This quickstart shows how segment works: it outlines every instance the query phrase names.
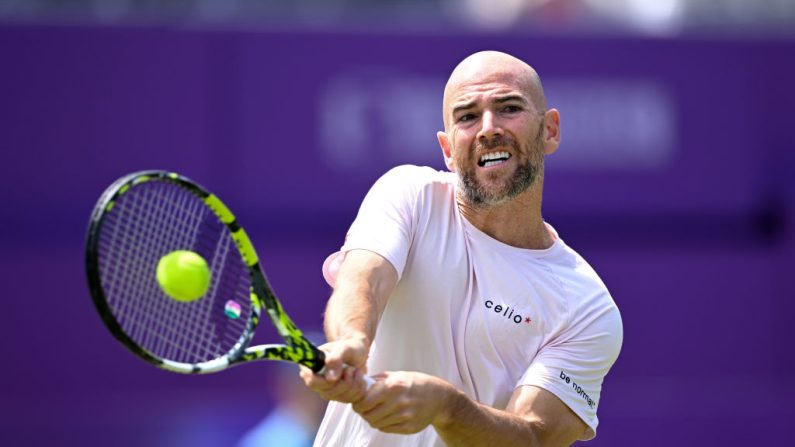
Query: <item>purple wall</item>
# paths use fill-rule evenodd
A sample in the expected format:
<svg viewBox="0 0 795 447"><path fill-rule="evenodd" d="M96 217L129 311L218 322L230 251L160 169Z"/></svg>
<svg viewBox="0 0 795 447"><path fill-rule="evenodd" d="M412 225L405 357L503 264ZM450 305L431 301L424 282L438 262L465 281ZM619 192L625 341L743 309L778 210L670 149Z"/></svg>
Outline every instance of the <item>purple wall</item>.
<svg viewBox="0 0 795 447"><path fill-rule="evenodd" d="M210 376L186 377L155 370L132 356L107 334L91 304L84 279L82 246L87 217L99 193L116 177L138 169L161 168L179 171L219 193L249 229L274 286L300 326L319 328L327 289L318 270L324 256L338 246L369 184L392 165L409 162L442 166L433 131L441 127L441 90L450 68L471 51L492 48L511 52L535 65L545 81L550 104L561 109L564 133L562 150L548 159L545 217L597 268L622 309L625 325L625 349L604 385L600 433L591 446L778 445L792 416L795 393L787 373L793 366L790 321L795 312L792 272L795 256L795 142L791 129L795 92L788 84L795 76L794 43L438 34L431 36L217 32L188 30L1 26L0 31L0 264L8 309L0 329L0 443L10 445L230 445L269 410L271 365L249 366ZM258 341L274 340L275 335L264 330Z"/></svg>

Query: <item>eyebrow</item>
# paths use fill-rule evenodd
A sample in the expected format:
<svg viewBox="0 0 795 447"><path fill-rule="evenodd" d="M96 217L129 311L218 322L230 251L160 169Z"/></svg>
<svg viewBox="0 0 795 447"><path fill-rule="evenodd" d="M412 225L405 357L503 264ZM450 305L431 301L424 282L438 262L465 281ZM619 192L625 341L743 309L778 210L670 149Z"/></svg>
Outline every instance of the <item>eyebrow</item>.
<svg viewBox="0 0 795 447"><path fill-rule="evenodd" d="M463 104L454 107L452 113L454 115L459 112L465 110L469 109L475 106L475 102L474 101Z"/></svg>
<svg viewBox="0 0 795 447"><path fill-rule="evenodd" d="M497 98L493 100L494 103L499 104L512 101L519 101L525 104L529 103L523 96L514 94L510 95L502 96ZM469 109L476 105L476 101L472 101L454 107L452 111L453 115L461 111Z"/></svg>
<svg viewBox="0 0 795 447"><path fill-rule="evenodd" d="M514 95L508 95L496 98L494 102L499 104L516 100L521 102L527 104L527 100L522 96L513 94Z"/></svg>

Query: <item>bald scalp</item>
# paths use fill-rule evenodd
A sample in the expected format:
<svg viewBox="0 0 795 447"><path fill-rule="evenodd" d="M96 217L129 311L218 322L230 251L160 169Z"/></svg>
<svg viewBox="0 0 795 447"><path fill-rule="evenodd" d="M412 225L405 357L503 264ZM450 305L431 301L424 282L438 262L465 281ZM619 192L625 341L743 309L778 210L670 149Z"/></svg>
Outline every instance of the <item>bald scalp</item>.
<svg viewBox="0 0 795 447"><path fill-rule="evenodd" d="M472 81L481 80L500 73L509 74L514 77L522 90L527 93L539 113L544 113L546 109L546 102L540 78L536 71L529 65L523 61L509 54L497 51L481 51L468 56L457 65L451 74L444 89L443 108L443 117L446 131L449 127L451 99L461 87Z"/></svg>

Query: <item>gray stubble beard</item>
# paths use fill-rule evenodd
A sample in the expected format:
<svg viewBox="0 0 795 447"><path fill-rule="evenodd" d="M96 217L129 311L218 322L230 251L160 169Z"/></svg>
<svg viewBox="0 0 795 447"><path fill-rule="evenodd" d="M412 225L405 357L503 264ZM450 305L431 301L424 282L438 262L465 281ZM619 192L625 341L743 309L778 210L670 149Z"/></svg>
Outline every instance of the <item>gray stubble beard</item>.
<svg viewBox="0 0 795 447"><path fill-rule="evenodd" d="M475 169L459 170L459 189L463 196L463 200L470 205L481 208L502 204L518 196L535 183L542 174L544 168L542 150L543 127L539 127L539 131L530 146L531 154L527 162L519 165L513 175L500 190L493 192L484 187L476 178ZM486 142L485 144L477 143L473 150L476 154L483 148L488 149L505 144L505 137L500 137ZM513 147L515 155L519 153L518 143L510 139L509 144Z"/></svg>

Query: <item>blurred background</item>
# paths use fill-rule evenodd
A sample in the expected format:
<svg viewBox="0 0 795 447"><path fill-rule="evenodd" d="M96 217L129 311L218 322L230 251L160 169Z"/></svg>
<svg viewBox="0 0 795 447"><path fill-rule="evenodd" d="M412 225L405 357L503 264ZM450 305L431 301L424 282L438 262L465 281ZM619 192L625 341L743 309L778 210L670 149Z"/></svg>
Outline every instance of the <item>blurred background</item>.
<svg viewBox="0 0 795 447"><path fill-rule="evenodd" d="M441 128L441 94L449 71L470 52L487 49L505 50L531 63L542 75L550 105L561 110L563 131L562 149L547 159L545 218L596 268L622 310L625 327L624 351L604 383L598 436L589 446L770 446L787 444L795 397L792 322L795 310L795 140L792 123L795 113L795 2L788 0L297 0L0 0L0 266L2 303L12 307L0 323L0 445L247 446L264 433L307 433L319 406L289 388L297 384L293 366L251 365L208 376L181 376L154 369L123 349L106 331L91 304L83 269L83 241L89 214L101 191L119 175L151 167L177 171L208 187L226 201L249 231L277 293L299 326L319 331L328 290L319 270L325 256L339 247L369 185L391 166L407 163L444 167L434 134ZM273 341L277 335L264 325L256 341ZM290 446L288 439L269 438L259 445Z"/></svg>

